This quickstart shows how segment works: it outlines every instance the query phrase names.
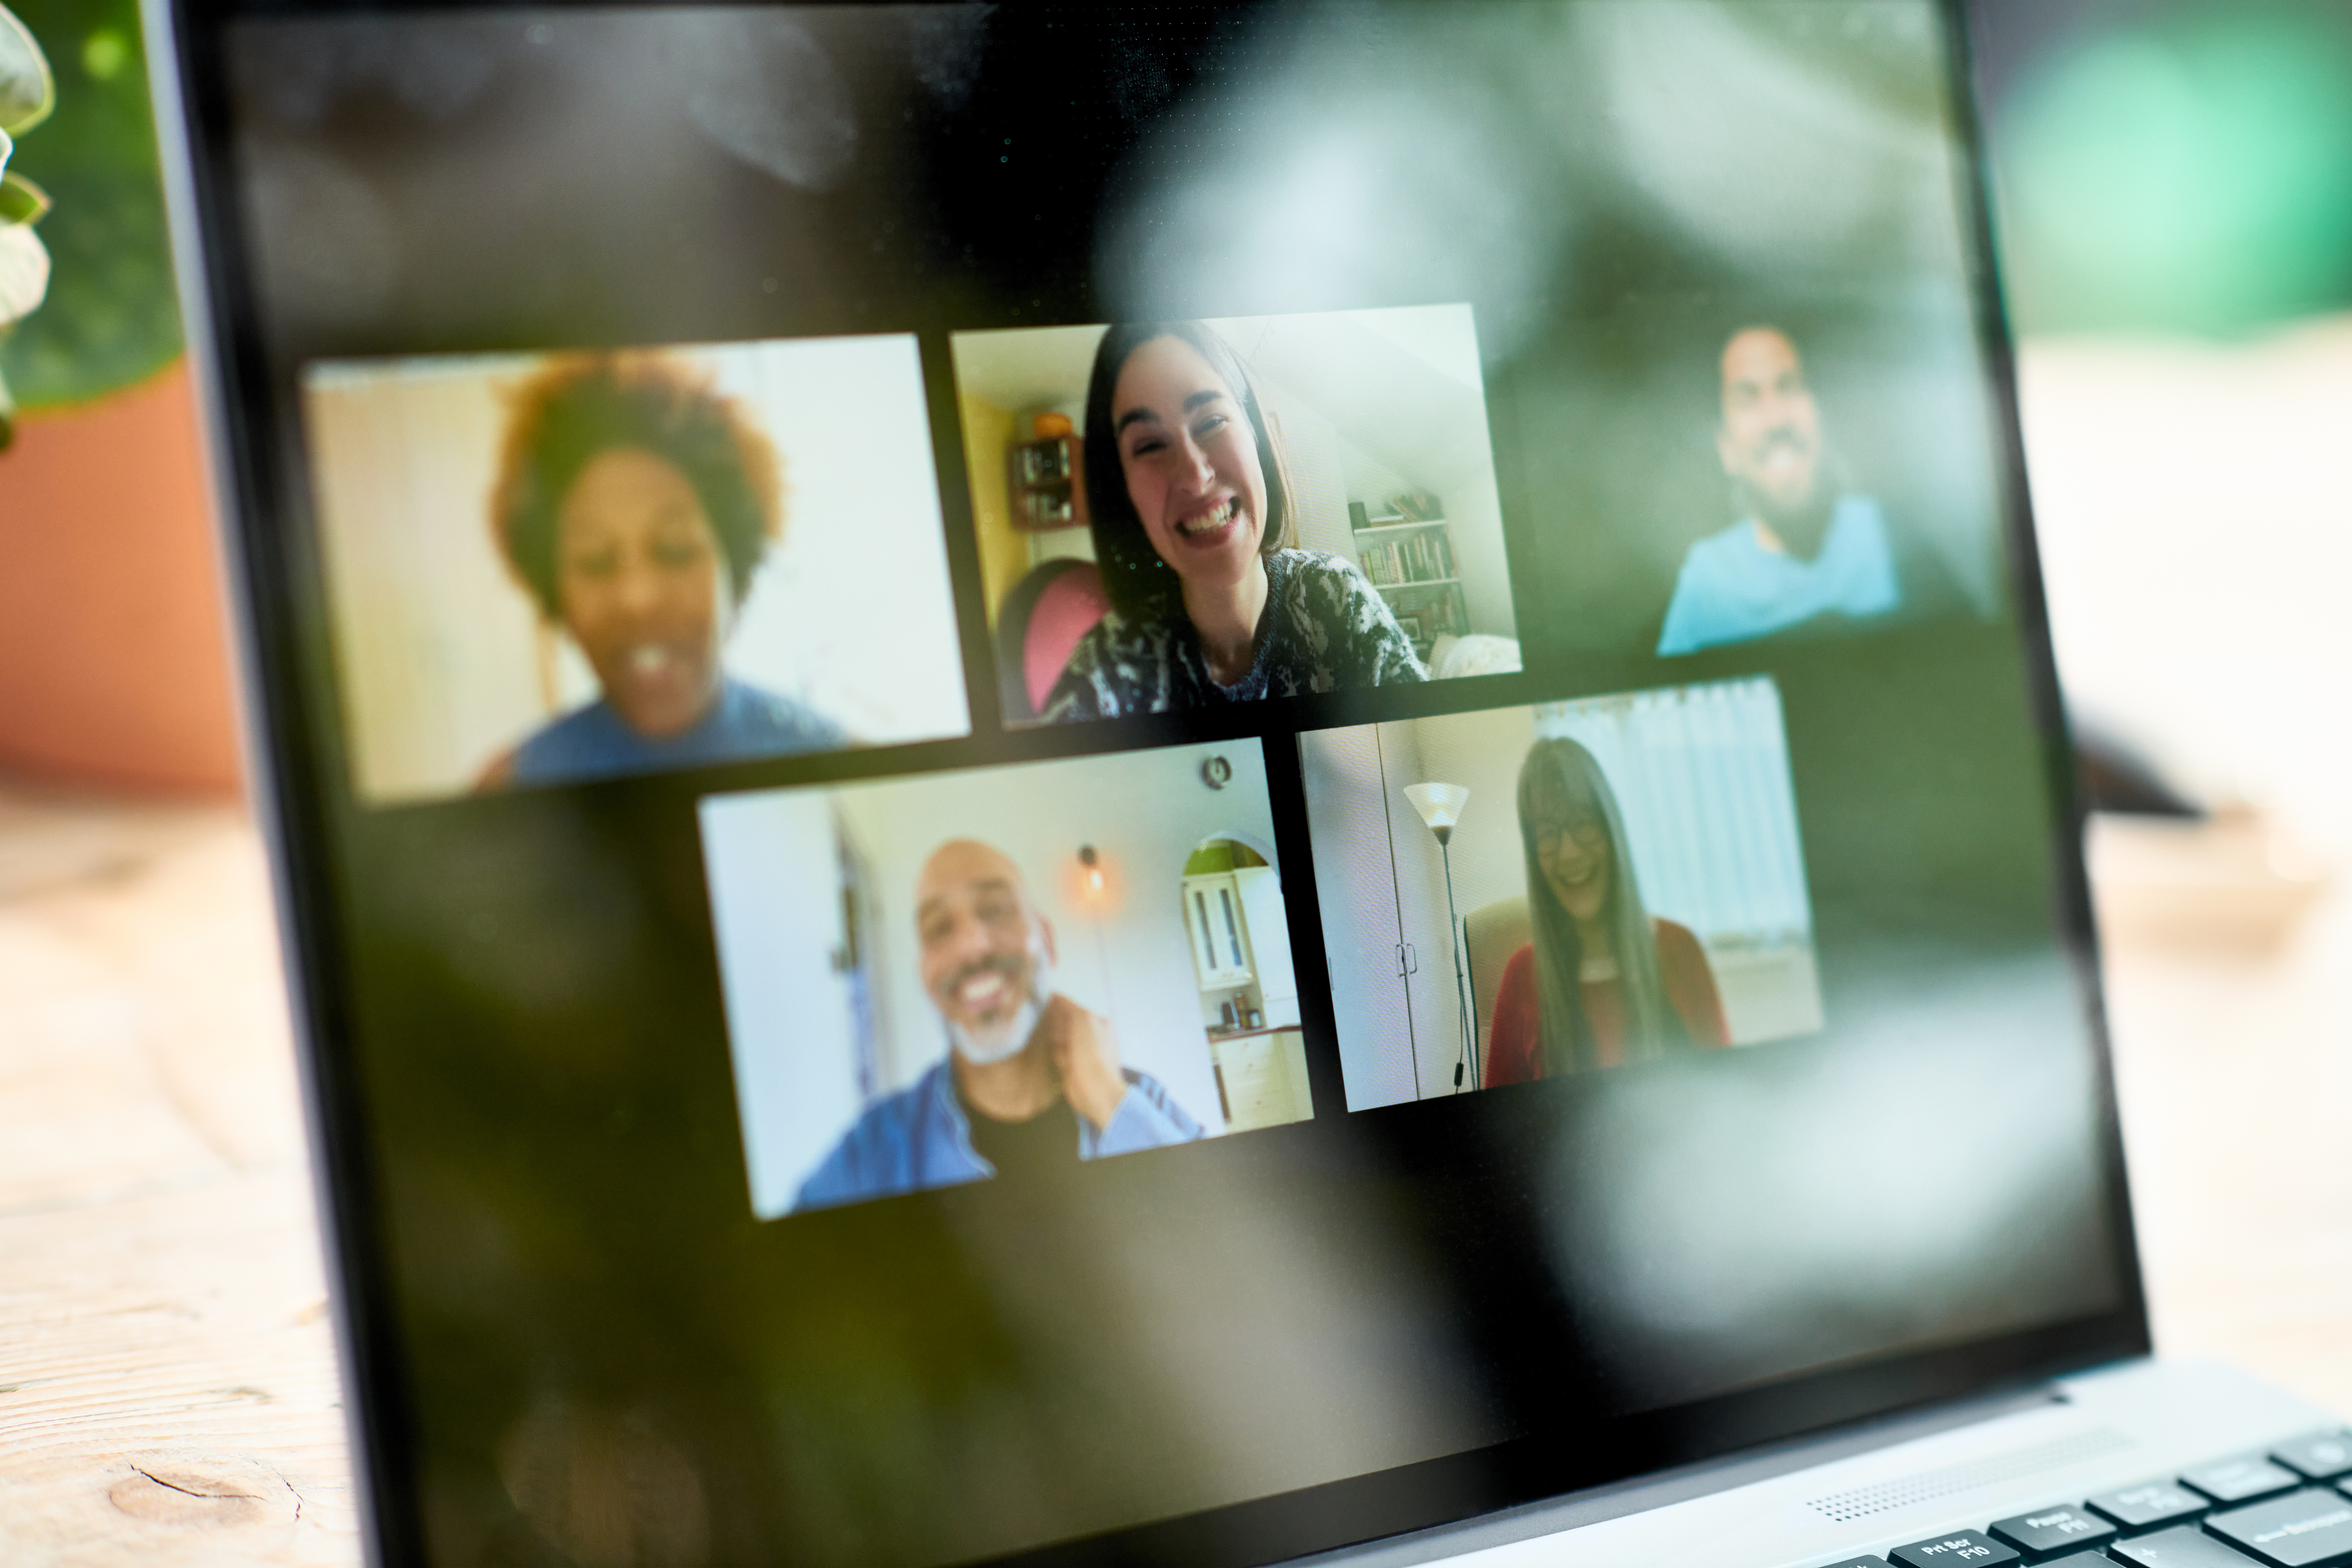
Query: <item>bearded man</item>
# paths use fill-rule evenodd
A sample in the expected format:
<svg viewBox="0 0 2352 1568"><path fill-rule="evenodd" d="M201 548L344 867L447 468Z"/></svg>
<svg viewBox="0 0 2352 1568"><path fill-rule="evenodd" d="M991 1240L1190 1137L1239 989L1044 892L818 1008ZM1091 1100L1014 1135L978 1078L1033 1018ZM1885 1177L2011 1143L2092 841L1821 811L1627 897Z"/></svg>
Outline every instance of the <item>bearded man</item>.
<svg viewBox="0 0 2352 1568"><path fill-rule="evenodd" d="M1742 516L1730 527L1693 544L1682 564L1656 652L1666 657L1761 638L1823 621L1872 622L1892 617L1927 585L1907 580L1933 571L1933 563L1893 535L1877 499L1841 490L1831 481L1819 412L1796 347L1786 333L1771 326L1752 326L1732 333L1720 356L1721 414L1717 432L1717 454Z"/></svg>
<svg viewBox="0 0 2352 1568"><path fill-rule="evenodd" d="M870 1105L801 1189L794 1207L811 1209L1004 1175L1076 1166L1077 1162L1199 1138L1203 1132L1153 1077L1120 1064L1111 1022L1053 990L1055 937L1010 858L987 844L961 839L944 843L929 856L918 881L916 919L923 988L943 1021L950 1051L912 1084Z"/></svg>

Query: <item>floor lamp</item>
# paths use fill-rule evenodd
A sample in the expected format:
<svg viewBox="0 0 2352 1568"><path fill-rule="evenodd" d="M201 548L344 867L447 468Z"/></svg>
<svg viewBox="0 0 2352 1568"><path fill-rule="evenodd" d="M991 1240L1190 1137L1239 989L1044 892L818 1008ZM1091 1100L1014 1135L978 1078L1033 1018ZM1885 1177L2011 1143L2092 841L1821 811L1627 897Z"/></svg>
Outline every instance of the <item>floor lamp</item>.
<svg viewBox="0 0 2352 1568"><path fill-rule="evenodd" d="M1450 839L1470 794L1467 787L1438 782L1423 782L1407 786L1403 791L1438 842L1444 865L1457 1001L1463 1046L1454 1079L1458 1092L1466 1059L1475 1089L1482 1083L1477 1046L1470 1018L1463 956L1463 930L1456 908L1450 863Z"/></svg>

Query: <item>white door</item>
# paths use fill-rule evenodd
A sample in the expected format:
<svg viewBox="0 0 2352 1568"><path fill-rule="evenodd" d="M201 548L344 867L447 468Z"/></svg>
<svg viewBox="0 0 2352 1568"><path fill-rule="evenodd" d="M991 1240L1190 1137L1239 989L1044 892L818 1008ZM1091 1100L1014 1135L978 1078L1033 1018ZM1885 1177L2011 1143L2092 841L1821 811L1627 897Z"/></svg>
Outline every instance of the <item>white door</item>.
<svg viewBox="0 0 2352 1568"><path fill-rule="evenodd" d="M866 1106L860 1083L861 1036L857 986L862 945L845 922L845 856L827 800L813 790L804 794L740 796L706 801L701 815L735 1082L755 1212L768 1218L788 1210L800 1185Z"/></svg>

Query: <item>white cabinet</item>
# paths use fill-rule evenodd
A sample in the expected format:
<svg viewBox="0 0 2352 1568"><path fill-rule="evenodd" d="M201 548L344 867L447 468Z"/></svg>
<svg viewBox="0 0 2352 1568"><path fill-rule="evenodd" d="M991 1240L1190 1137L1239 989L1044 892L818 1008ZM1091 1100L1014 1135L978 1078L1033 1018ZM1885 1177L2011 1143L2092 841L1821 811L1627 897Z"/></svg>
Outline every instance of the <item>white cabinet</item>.
<svg viewBox="0 0 2352 1568"><path fill-rule="evenodd" d="M1307 1120L1313 1114L1301 1032L1293 1028L1213 1040L1213 1052L1228 1130L1237 1132Z"/></svg>
<svg viewBox="0 0 2352 1568"><path fill-rule="evenodd" d="M1244 932L1265 1025L1277 1028L1299 1023L1300 1016L1286 914L1278 872L1272 867L1238 868L1232 875L1243 907Z"/></svg>
<svg viewBox="0 0 2352 1568"><path fill-rule="evenodd" d="M1202 990L1236 988L1253 978L1242 895L1234 873L1220 873L1183 877L1185 917L1200 987Z"/></svg>
<svg viewBox="0 0 2352 1568"><path fill-rule="evenodd" d="M1278 873L1271 867L1248 867L1228 872L1189 876L1182 879L1185 916L1199 987L1205 991L1233 989L1254 983L1266 1023L1278 1027L1298 1022L1298 1004L1286 915Z"/></svg>

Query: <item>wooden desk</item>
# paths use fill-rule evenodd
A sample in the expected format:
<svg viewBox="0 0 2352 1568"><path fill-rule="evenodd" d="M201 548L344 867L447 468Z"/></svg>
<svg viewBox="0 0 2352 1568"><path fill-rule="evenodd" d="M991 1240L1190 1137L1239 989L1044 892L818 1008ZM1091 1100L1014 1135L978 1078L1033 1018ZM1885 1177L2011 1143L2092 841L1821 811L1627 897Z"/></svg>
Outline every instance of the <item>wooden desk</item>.
<svg viewBox="0 0 2352 1568"><path fill-rule="evenodd" d="M12 804L0 795L0 1563L351 1563L358 1560L356 1527L263 873L250 830L230 812L138 812ZM2276 953L2122 939L2111 953L2120 1080L2157 1326L2167 1352L2225 1357L2321 1403L2352 1414L2352 1163L2342 1155L2352 1120L2351 905L2337 898Z"/></svg>
<svg viewBox="0 0 2352 1568"><path fill-rule="evenodd" d="M348 1564L360 1559L348 1459L263 866L251 831L233 811L84 810L0 795L0 1563Z"/></svg>

